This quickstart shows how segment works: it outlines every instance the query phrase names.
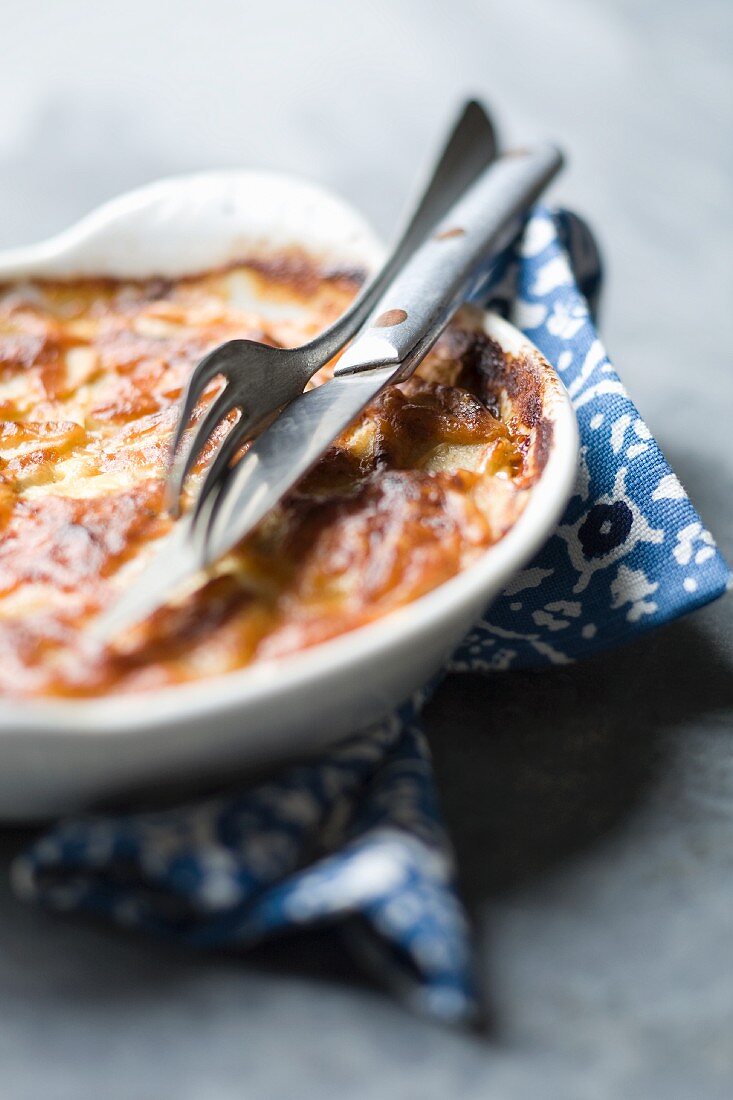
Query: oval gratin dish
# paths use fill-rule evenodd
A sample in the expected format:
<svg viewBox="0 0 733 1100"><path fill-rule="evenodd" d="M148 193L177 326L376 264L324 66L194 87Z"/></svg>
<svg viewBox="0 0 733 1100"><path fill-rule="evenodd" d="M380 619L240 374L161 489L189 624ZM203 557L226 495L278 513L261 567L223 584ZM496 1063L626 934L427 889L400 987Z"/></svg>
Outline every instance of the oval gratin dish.
<svg viewBox="0 0 733 1100"><path fill-rule="evenodd" d="M239 671L142 693L79 699L51 698L27 701L0 699L0 816L6 819L38 819L173 781L210 783L220 777L315 751L381 717L427 681L440 667L489 604L550 534L571 492L577 468L578 440L574 414L558 376L520 332L494 314L484 313L481 320L485 333L517 364L519 390L530 393L539 412L531 429L531 448L538 472L522 513L506 535L461 572L419 598L373 622L292 655L260 661ZM165 180L110 202L69 230L44 243L0 253L0 281L102 277L122 279L171 278L222 267L245 256L268 260L295 246L322 268L368 273L380 261L382 247L363 220L342 201L318 187L287 177L260 172L222 171Z"/></svg>

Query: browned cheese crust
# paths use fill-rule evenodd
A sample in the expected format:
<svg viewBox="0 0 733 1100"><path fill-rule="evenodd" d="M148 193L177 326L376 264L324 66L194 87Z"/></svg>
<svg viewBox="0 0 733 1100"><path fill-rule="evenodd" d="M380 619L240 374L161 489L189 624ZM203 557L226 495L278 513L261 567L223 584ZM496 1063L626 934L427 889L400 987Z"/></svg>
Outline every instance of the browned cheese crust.
<svg viewBox="0 0 733 1100"><path fill-rule="evenodd" d="M18 697L94 695L107 692L148 690L240 668L254 661L292 653L371 621L417 598L470 564L513 525L533 479L526 460L532 396L514 394L517 415L511 415L511 370L505 355L481 331L478 315L464 311L411 380L383 392L307 477L237 550L217 565L204 586L158 612L114 649L91 645L84 628L90 617L109 604L144 565L172 524L162 505L170 439L183 386L201 355L228 338L255 338L279 346L295 346L314 335L341 312L358 287L354 276L320 273L304 258L290 255L269 266L241 263L222 271L175 280L37 282L0 286L0 693ZM195 470L187 500L225 430L223 426ZM199 418L219 387L214 382L197 412ZM331 364L315 378L316 385L330 378Z"/></svg>

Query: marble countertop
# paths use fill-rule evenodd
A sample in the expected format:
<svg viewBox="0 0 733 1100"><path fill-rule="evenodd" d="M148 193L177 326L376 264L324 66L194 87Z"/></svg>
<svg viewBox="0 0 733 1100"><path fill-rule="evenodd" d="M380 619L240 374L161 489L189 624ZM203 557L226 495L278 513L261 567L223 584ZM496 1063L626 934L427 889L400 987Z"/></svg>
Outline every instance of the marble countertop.
<svg viewBox="0 0 733 1100"><path fill-rule="evenodd" d="M363 981L323 936L239 956L196 957L83 921L51 917L14 901L3 878L0 896L0 1062L6 1100L152 1100L464 1098L723 1098L733 1094L733 637L730 597L615 654L549 673L449 680L426 716L448 825L454 837L463 889L474 916L492 1019L487 1037L445 1032L409 1015ZM725 1L517 0L512 3L383 0L335 5L322 0L183 6L168 0L133 0L115 7L77 0L8 0L0 58L0 247L43 237L118 191L168 173L221 165L260 165L298 172L339 189L388 233L429 145L465 93L483 96L512 140L553 136L569 150L570 164L554 194L595 224L607 259L607 288L601 326L610 355L724 552L733 560L733 394L730 250L733 7ZM20 830L0 831L3 865L29 838Z"/></svg>

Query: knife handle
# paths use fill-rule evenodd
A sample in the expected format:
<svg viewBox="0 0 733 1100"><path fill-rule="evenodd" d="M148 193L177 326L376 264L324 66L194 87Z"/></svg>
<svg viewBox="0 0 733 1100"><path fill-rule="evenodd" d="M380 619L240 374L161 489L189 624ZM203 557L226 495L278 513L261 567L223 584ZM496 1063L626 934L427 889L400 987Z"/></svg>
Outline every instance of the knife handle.
<svg viewBox="0 0 733 1100"><path fill-rule="evenodd" d="M561 168L563 161L560 151L553 145L545 144L530 150L504 155L487 168L440 222L431 236L412 256L382 296L362 329L339 361L335 374L342 375L394 364L404 365L396 381L404 378L417 366L461 304L476 294L487 276L487 266L515 237L529 208Z"/></svg>
<svg viewBox="0 0 733 1100"><path fill-rule="evenodd" d="M373 314L375 304L415 250L428 236L443 215L496 156L496 142L491 121L479 102L471 100L466 103L451 133L415 208L398 241L379 272L365 286L343 314L330 326L301 349L307 356L307 379L318 369L338 354Z"/></svg>

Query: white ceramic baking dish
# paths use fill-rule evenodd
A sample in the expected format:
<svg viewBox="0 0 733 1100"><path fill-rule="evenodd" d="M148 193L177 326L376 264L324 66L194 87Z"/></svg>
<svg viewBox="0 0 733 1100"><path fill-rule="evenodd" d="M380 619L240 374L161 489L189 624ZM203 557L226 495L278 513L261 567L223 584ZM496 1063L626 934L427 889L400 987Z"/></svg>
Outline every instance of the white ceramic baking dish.
<svg viewBox="0 0 733 1100"><path fill-rule="evenodd" d="M437 670L494 597L546 539L560 515L575 478L578 446L576 423L567 395L554 372L525 338L502 319L486 313L485 330L507 351L529 363L542 400L542 420L551 427L544 469L521 517L509 533L474 565L415 602L378 621L296 655L257 664L239 672L142 695L76 701L0 702L0 815L6 819L33 819L64 812L142 787L192 778L206 783L215 777L313 751L377 719L426 681ZM380 260L381 246L362 219L339 199L321 189L291 178L258 172L231 171L186 176L159 182L109 203L66 232L46 242L0 254L0 278L96 276L136 277L184 275L246 257L267 257L297 244L324 267L368 271Z"/></svg>

